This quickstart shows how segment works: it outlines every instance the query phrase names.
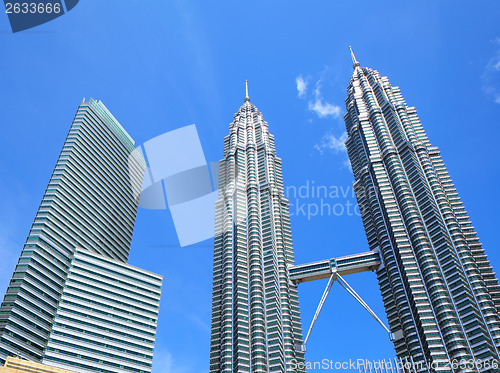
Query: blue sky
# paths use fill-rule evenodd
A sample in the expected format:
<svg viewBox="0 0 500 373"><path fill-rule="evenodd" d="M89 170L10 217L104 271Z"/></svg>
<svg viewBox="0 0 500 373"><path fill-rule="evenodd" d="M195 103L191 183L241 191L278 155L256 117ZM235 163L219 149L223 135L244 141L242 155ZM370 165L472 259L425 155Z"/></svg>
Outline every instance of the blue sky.
<svg viewBox="0 0 500 373"><path fill-rule="evenodd" d="M500 205L498 139L500 135L500 2L434 1L409 2L387 1L382 4L366 1L181 1L110 1L82 0L70 13L34 29L12 35L6 15L0 15L0 72L0 121L4 144L0 150L0 249L0 291L3 295L81 97L100 99L139 144L170 130L196 123L207 161L221 159L223 140L234 113L243 102L245 78L249 80L251 100L262 112L276 138L277 153L283 160L284 183L290 187L290 203L298 204L292 189L311 184L344 189L348 197L328 198L327 204L345 206L356 201L350 190L353 180L342 145L344 101L352 67L348 49L351 44L361 65L379 70L394 85L400 86L408 105L415 106L432 143L438 146L494 268L500 268L498 213ZM154 365L154 373L195 373L208 371L212 262L212 241L180 248L169 211L139 210L129 262L165 276ZM336 283L311 334L306 355L308 361L393 358L393 347L382 328ZM291 206L295 259L299 263L364 251L368 249L359 215L346 213L306 217ZM364 273L345 278L384 320L385 316L374 273ZM326 283L320 282L299 285L303 327L307 330ZM318 199L298 197L301 204L317 204Z"/></svg>

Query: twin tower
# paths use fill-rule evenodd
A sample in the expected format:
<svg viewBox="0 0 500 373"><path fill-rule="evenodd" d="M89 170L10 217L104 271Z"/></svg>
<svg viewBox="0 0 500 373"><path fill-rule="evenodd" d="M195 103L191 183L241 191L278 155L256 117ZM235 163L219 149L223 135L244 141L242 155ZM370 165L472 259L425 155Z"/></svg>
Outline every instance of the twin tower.
<svg viewBox="0 0 500 373"><path fill-rule="evenodd" d="M389 325L389 331L398 357L413 363L407 372L498 372L500 341L500 287L437 149L430 144L414 109L407 106L400 92L375 70L361 67L352 54L354 70L347 91L345 122L348 136L346 145L355 180L354 186L368 242L368 252L301 265L294 265L288 202L284 195L281 159L276 155L274 138L262 116L247 94L224 139L224 155L219 165L219 193L215 208L215 224L210 365L210 373L305 372L303 339L297 289L299 282L328 278L346 283L341 276L367 270L376 271ZM135 143L101 102L91 100L80 105L25 244L0 309L0 364L12 355L76 372L151 373L162 277L129 265L127 261L146 163L135 150ZM464 368L459 362L473 362Z"/></svg>
<svg viewBox="0 0 500 373"><path fill-rule="evenodd" d="M441 158L438 148L431 145L413 107L407 106L398 88L393 86L375 70L361 67L352 53L354 70L347 91L345 122L348 137L346 145L355 180L354 186L368 242L369 252L343 258L331 259L299 266L294 265L288 205L284 192L280 158L276 155L274 140L262 115L247 97L235 116L224 142L224 158L220 161L219 196L216 206L216 226L214 250L212 324L210 359L210 372L305 372L303 341L296 284L305 281L326 278L343 280L341 275L375 269L385 308L391 336L398 358L411 362L406 372L498 372L500 363L500 287Z"/></svg>

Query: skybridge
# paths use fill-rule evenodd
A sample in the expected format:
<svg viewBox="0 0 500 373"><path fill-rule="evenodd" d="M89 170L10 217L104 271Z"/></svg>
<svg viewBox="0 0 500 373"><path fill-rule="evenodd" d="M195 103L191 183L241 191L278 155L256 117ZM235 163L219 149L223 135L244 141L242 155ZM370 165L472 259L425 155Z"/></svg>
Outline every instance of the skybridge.
<svg viewBox="0 0 500 373"><path fill-rule="evenodd" d="M342 276L351 274L376 270L381 264L380 254L376 251L367 252L345 256L304 264L291 266L289 269L290 279L294 284L311 281L325 279L329 278L334 273Z"/></svg>
<svg viewBox="0 0 500 373"><path fill-rule="evenodd" d="M378 251L374 250L372 251L333 258L304 264L290 266L289 271L290 281L295 284L324 279L329 279L305 339L302 345L297 345L296 348L302 351L306 351L306 344L316 321L333 284L336 281L364 307L370 314L386 331L389 335L390 341L394 340L394 336L389 329L366 303L345 280L342 276L358 273L377 270L383 264Z"/></svg>

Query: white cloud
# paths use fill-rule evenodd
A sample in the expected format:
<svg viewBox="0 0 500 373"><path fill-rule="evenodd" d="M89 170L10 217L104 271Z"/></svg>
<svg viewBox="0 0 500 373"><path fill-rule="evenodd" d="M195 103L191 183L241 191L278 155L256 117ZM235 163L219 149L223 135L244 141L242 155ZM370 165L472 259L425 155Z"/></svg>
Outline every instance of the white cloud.
<svg viewBox="0 0 500 373"><path fill-rule="evenodd" d="M335 153L339 153L346 152L345 144L344 144L347 139L347 133L345 132L338 138L331 133L325 134L319 144L314 145L314 148L321 153L327 148Z"/></svg>
<svg viewBox="0 0 500 373"><path fill-rule="evenodd" d="M316 83L316 87L314 95L315 97L313 101L309 101L308 108L312 111L316 113L320 118L324 118L330 116L334 118L339 118L341 115L341 107L334 104L327 103L329 102L324 101L321 91L320 85L321 79Z"/></svg>
<svg viewBox="0 0 500 373"><path fill-rule="evenodd" d="M309 84L309 78L305 78L301 75L299 75L295 78L298 97L303 99L308 97L308 109L318 115L318 117L323 118L329 117L338 118L342 115L342 110L340 106L327 102L323 97L321 90L321 83L324 75L327 68L324 69L326 70L322 72L319 80L317 80L314 91L309 94L308 86ZM309 122L313 121L310 118Z"/></svg>
<svg viewBox="0 0 500 373"><path fill-rule="evenodd" d="M347 155L347 150L345 146L345 142L347 139L347 134L345 131L338 137L329 132L325 134L320 142L320 143L314 145L314 149L318 151L321 154L323 154L325 150L329 150L336 154L342 155L342 164L341 168L345 167L352 171L352 168L350 162Z"/></svg>
<svg viewBox="0 0 500 373"><path fill-rule="evenodd" d="M296 83L298 94L299 97L302 98L306 95L307 91L307 88L308 82L300 75L296 77Z"/></svg>
<svg viewBox="0 0 500 373"><path fill-rule="evenodd" d="M152 373L185 373L189 371L187 367L179 365L174 359L172 355L169 351L163 349L161 350L156 350L154 354L153 364L152 369Z"/></svg>
<svg viewBox="0 0 500 373"><path fill-rule="evenodd" d="M336 118L340 117L341 112L341 108L339 106L325 102L320 98L316 97L315 101L310 101L308 106L310 110L314 111L319 117L323 118L328 116L332 116Z"/></svg>
<svg viewBox="0 0 500 373"><path fill-rule="evenodd" d="M500 71L500 58L498 58L498 60L491 65L493 65L493 69L499 71Z"/></svg>
<svg viewBox="0 0 500 373"><path fill-rule="evenodd" d="M491 58L486 66L482 77L483 89L486 94L493 99L494 102L500 104L500 49L497 49L495 55ZM500 38L496 38L494 41L495 44L500 45Z"/></svg>

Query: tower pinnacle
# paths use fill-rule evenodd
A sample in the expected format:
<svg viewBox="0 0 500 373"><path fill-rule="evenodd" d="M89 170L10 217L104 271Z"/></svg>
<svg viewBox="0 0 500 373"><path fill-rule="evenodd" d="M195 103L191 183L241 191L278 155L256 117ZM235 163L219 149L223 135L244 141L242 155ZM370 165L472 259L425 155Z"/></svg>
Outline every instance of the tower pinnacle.
<svg viewBox="0 0 500 373"><path fill-rule="evenodd" d="M245 82L246 86L246 95L244 101L247 102L245 101L250 101L249 95L248 92L248 80L245 81L246 83Z"/></svg>
<svg viewBox="0 0 500 373"><path fill-rule="evenodd" d="M284 188L281 178L281 160L277 157L273 138L261 113L249 102L248 85L246 81L246 94L244 103L234 116L219 167L220 191L216 205L215 220L214 259L217 264L213 266L213 289L210 357L210 373L233 372L290 372L305 373L297 287L289 281L288 272L281 269L293 264L293 250L290 239L280 237L291 237L288 201L284 197Z"/></svg>
<svg viewBox="0 0 500 373"><path fill-rule="evenodd" d="M353 166L363 224L372 250L380 250L382 258L389 257L392 262L377 270L380 289L384 289L383 296L389 325L398 335L394 341L398 358L408 358L414 365L423 366L444 356L451 360L500 361L500 348L496 331L500 326L500 298L498 281L461 202L440 154L429 143L423 127L414 109L407 106L400 92L374 69L360 69L351 49L354 73L349 83L346 103L347 113L344 118L349 139L346 141L350 162ZM388 156L392 145L408 137L408 145L400 155ZM411 269L422 276L421 282L406 279ZM445 332L450 324L458 325L456 337ZM450 250L442 254L438 245L449 245ZM365 167L374 167L370 177L365 177ZM389 193L379 193L379 187L389 185ZM467 264L475 262L478 268L469 272ZM479 334L467 325L481 325ZM411 151L411 147L425 147L426 151ZM416 226L420 227L418 233L406 233ZM428 251L416 249L421 246L437 249ZM439 171L426 173L432 165ZM380 108L397 107L396 112ZM412 184L425 186L420 189L413 189ZM384 237L397 237L393 243ZM410 248L412 255L406 255L406 248ZM418 320L426 320L423 328ZM399 173L413 176L399 177ZM373 202L366 196L374 196ZM358 125L364 122L371 125ZM394 309L401 310L399 315Z"/></svg>
<svg viewBox="0 0 500 373"><path fill-rule="evenodd" d="M360 66L359 62L357 61L352 49L350 45L349 47L350 51L352 60L353 62L353 67L354 69L359 66Z"/></svg>

